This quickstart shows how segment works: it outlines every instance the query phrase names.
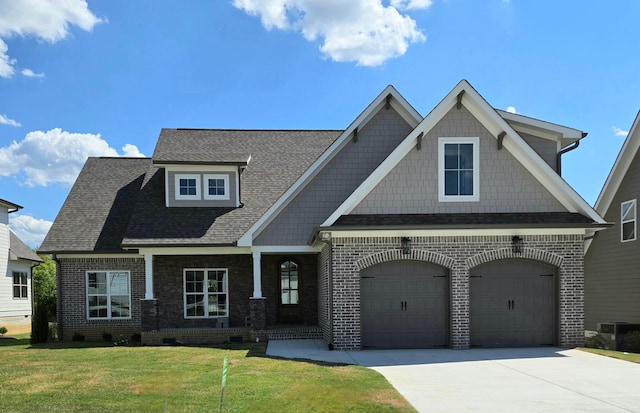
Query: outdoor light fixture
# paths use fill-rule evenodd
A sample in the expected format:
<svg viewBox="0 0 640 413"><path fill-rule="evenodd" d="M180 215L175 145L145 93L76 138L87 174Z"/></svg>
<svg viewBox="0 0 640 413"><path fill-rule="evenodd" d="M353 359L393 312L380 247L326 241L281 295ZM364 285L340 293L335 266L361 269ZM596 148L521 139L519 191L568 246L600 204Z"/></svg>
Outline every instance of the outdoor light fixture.
<svg viewBox="0 0 640 413"><path fill-rule="evenodd" d="M522 252L523 244L523 240L521 237L517 236L513 236L512 239L512 252L515 254L521 254Z"/></svg>
<svg viewBox="0 0 640 413"><path fill-rule="evenodd" d="M401 246L402 254L407 255L411 254L411 240L407 237L403 237L401 240Z"/></svg>

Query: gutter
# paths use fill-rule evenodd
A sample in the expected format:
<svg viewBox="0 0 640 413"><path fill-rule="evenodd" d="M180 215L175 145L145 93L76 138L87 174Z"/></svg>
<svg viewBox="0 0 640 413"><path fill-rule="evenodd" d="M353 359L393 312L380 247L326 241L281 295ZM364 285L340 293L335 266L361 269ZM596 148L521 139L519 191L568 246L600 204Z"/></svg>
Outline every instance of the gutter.
<svg viewBox="0 0 640 413"><path fill-rule="evenodd" d="M562 165L561 158L562 155L575 149L579 146L580 142L579 140L576 140L572 145L565 148L559 152L557 153L556 158L557 169L557 173L561 176ZM583 132L582 134L582 138L585 138L588 134L589 133Z"/></svg>

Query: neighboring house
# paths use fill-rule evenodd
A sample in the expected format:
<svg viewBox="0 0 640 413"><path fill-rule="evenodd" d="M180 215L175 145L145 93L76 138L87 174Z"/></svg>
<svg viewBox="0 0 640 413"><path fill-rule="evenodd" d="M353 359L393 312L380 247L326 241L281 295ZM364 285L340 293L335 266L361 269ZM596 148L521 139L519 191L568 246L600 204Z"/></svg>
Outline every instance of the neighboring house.
<svg viewBox="0 0 640 413"><path fill-rule="evenodd" d="M41 252L54 254L59 266L60 336L70 340L75 333L97 340L103 331L123 335L140 332L144 343L322 337L335 349L555 345L571 347L584 342L583 259L584 239L608 225L559 175L560 157L587 134L571 128L493 109L466 81L461 81L424 119L392 86L387 87L344 131L299 131L163 129L151 159L89 158L42 245Z"/></svg>
<svg viewBox="0 0 640 413"><path fill-rule="evenodd" d="M3 276L0 282L0 326L5 326L10 331L15 328L23 329L31 324L32 308L32 267L43 261L9 229L9 214L23 208L21 206L0 198L0 272Z"/></svg>
<svg viewBox="0 0 640 413"><path fill-rule="evenodd" d="M585 328L588 336L602 330L606 333L618 333L615 323L620 325L620 333L625 333L627 329L622 323L631 323L636 325L632 329L640 329L640 241L637 234L638 222L638 202L640 196L640 114L639 112L595 204L595 208L606 220L615 223L611 229L598 233L596 237L588 241L585 259Z"/></svg>

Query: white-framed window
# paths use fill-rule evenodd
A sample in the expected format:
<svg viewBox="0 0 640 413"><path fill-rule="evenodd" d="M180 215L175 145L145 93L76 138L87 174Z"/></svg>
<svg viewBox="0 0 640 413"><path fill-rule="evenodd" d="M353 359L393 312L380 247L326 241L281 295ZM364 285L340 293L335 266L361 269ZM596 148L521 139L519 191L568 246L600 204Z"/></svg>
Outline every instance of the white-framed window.
<svg viewBox="0 0 640 413"><path fill-rule="evenodd" d="M624 242L636 240L637 219L636 218L636 199L624 202L621 203L621 241Z"/></svg>
<svg viewBox="0 0 640 413"><path fill-rule="evenodd" d="M227 269L184 269L184 318L209 318L224 317L228 316L228 292Z"/></svg>
<svg viewBox="0 0 640 413"><path fill-rule="evenodd" d="M438 140L438 189L440 202L470 202L479 200L479 137L440 137Z"/></svg>
<svg viewBox="0 0 640 413"><path fill-rule="evenodd" d="M175 200L201 200L201 176L198 174L175 174Z"/></svg>
<svg viewBox="0 0 640 413"><path fill-rule="evenodd" d="M126 319L131 317L130 271L86 271L87 291L87 315L88 319Z"/></svg>
<svg viewBox="0 0 640 413"><path fill-rule="evenodd" d="M230 200L229 175L224 174L204 174L204 199L209 200Z"/></svg>
<svg viewBox="0 0 640 413"><path fill-rule="evenodd" d="M13 299L28 299L28 276L26 272L21 272L16 271L12 272L13 280Z"/></svg>

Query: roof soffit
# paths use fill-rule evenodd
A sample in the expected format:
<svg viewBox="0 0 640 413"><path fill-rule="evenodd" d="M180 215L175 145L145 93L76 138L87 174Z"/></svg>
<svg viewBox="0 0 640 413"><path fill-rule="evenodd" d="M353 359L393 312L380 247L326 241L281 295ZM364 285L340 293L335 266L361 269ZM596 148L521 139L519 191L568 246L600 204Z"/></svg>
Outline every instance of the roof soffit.
<svg viewBox="0 0 640 413"><path fill-rule="evenodd" d="M340 151L351 139L356 129L361 129L381 110L389 104L413 129L424 119L392 85L388 85L343 132L336 140L311 166L282 196L238 241L238 246L251 246L253 240L289 203Z"/></svg>
<svg viewBox="0 0 640 413"><path fill-rule="evenodd" d="M470 111L495 138L502 132L506 133L503 143L503 147L514 155L533 176L570 212L580 212L588 216L596 222L605 223L603 219L535 152L498 112L487 103L485 99L465 80L461 80L404 140L394 151L352 194L321 226L331 226L340 216L349 214L368 193L413 149L416 144L418 136L428 133L449 111L456 106L459 95L461 103Z"/></svg>

